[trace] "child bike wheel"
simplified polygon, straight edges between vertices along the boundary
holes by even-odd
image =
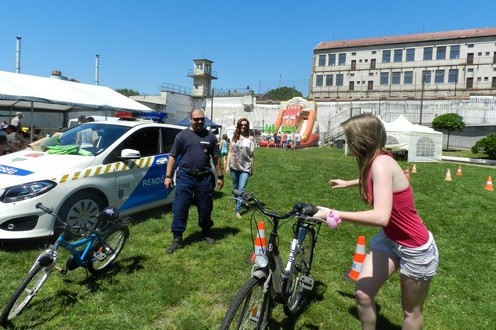
[[[108,269],[118,256],[122,250],[126,241],[129,236],[129,230],[127,226],[119,224],[115,224],[103,233],[101,242],[97,241],[96,244],[91,253],[91,258],[93,259],[88,265],[89,272],[94,275],[100,275]]]
[[[265,294],[264,289],[265,278],[261,279],[251,277],[240,289],[230,306],[222,323],[220,328],[221,330],[234,329],[267,329],[271,316],[272,302],[272,298],[270,294],[270,287]]]
[[[304,297],[307,292],[307,289],[303,287],[300,283],[302,276],[308,276],[310,273],[311,265],[313,257],[313,253],[315,244],[315,230],[312,228],[308,229],[300,243],[295,254],[293,269],[290,275],[289,281],[289,296],[287,304],[284,307],[284,311],[287,316],[295,315],[301,307]]]
[[[4,308],[0,317],[0,325],[6,327],[9,321],[18,315],[27,305],[33,297],[37,294],[39,290],[48,278],[53,270],[54,264],[50,256],[42,256],[34,265],[26,277],[11,297],[7,304]]]

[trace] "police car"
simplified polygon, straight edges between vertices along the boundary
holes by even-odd
[[[164,184],[165,169],[175,136],[186,127],[159,123],[135,121],[115,121],[113,122],[92,122],[82,124],[50,138],[27,149],[0,157],[0,239],[15,239],[48,236],[53,233],[54,221],[52,217],[37,209],[35,205],[40,202],[52,208],[71,225],[81,225],[86,222],[95,221],[97,214],[107,206],[117,207],[123,216],[173,202],[174,188],[165,189]],[[83,144],[79,141],[83,135],[92,142]],[[216,182],[216,172],[212,169],[212,185]]]

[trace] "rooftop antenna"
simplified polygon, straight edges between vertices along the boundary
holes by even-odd
[[[95,65],[95,85],[98,86],[99,84],[99,54],[96,54]]]
[[[20,67],[21,49],[21,36],[17,36],[16,39],[16,73],[20,73]]]

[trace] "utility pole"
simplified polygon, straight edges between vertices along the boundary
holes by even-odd
[[[422,78],[421,91],[420,108],[420,113],[419,124],[422,125],[422,121],[423,105],[424,92],[425,86],[425,71],[423,71],[422,73],[421,80]]]
[[[211,103],[210,116],[210,120],[214,121],[213,120],[213,111],[214,95],[214,88],[212,88],[211,93]]]

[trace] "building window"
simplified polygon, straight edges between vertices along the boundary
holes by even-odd
[[[432,81],[431,75],[431,71],[429,70],[425,70],[422,72],[423,82],[424,83],[431,83]]]
[[[384,50],[382,53],[382,63],[390,63],[391,59],[391,50]]]
[[[352,56],[356,56],[356,52],[352,52],[351,55]]]
[[[349,90],[352,91],[354,90],[354,83],[355,82],[351,81],[349,83]]]
[[[329,66],[333,66],[336,65],[336,54],[332,53],[330,54],[329,55],[329,60],[328,64]]]
[[[401,72],[397,71],[399,72],[392,72],[391,84],[396,85],[400,84],[401,80],[400,82],[401,76]]]
[[[473,74],[474,70],[473,68],[469,68],[468,67],[467,72],[472,72]]]
[[[423,55],[423,59],[424,61],[428,60],[432,60],[433,56],[433,47],[425,47],[424,50]]]
[[[316,75],[316,86],[318,87],[322,87],[323,85],[323,75]]]
[[[336,77],[336,86],[343,86],[344,75],[342,74],[337,74]]]
[[[380,84],[383,85],[388,85],[389,81],[389,73],[387,72],[381,72],[380,77]]]
[[[446,59],[446,46],[438,46],[436,50],[436,60],[442,60]]]
[[[413,71],[405,71],[404,74],[404,84],[413,84]]]
[[[403,50],[401,49],[397,49],[395,50],[394,51],[394,62],[402,62],[403,52]]]
[[[458,59],[460,56],[460,46],[458,45],[452,45],[450,48],[450,59]]]
[[[494,52],[493,55],[493,64],[496,64],[496,52]]]
[[[437,83],[444,83],[444,78],[445,70],[436,70],[435,73],[435,78],[434,82]]]
[[[468,53],[467,56],[467,64],[473,64],[474,56],[474,54],[472,53]]]
[[[406,61],[408,62],[415,61],[415,49],[413,48],[408,48],[410,49],[406,49]]]
[[[346,64],[346,53],[340,53],[338,57],[338,65],[342,65]]]
[[[448,75],[448,83],[457,83],[458,81],[458,69],[450,69]]]
[[[378,52],[374,50],[373,52],[372,50],[372,54],[376,54]]]
[[[326,75],[325,84],[327,86],[332,86],[333,84],[333,76],[332,74],[330,75]]]
[[[467,44],[468,49],[469,48],[473,48],[474,46],[474,44]]]
[[[376,67],[376,59],[371,59],[370,65],[370,69],[375,69]],[[496,52],[495,54],[495,60],[496,58]]]
[[[326,60],[326,55],[324,54],[320,55],[319,56],[318,61],[318,65],[319,67],[324,66],[325,66]]]

